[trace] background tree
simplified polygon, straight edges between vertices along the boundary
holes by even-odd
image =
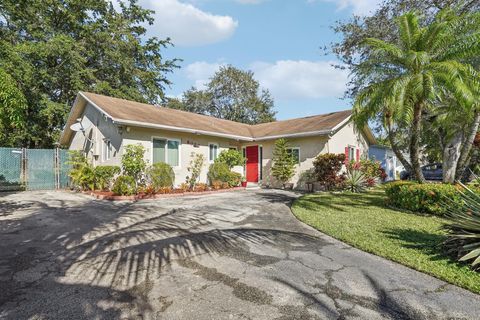
[[[206,86],[206,90],[200,90],[193,87],[184,93],[181,103],[177,100],[166,104],[167,107],[213,116],[218,118],[230,120],[244,123],[253,124],[275,121],[274,101],[268,90],[260,90],[259,82],[255,80],[251,71],[243,71],[230,65],[220,67]]]
[[[341,35],[341,40],[331,44],[331,48],[342,63],[336,66],[339,68],[346,68],[351,71],[351,75],[350,80],[346,94],[347,97],[354,98],[360,89],[369,83],[367,74],[358,69],[360,65],[369,55],[370,49],[363,45],[366,38],[375,38],[387,41],[394,41],[398,40],[398,36],[396,19],[405,14],[412,11],[419,13],[424,17],[424,23],[427,24],[431,22],[439,11],[446,8],[454,8],[458,14],[472,13],[477,12],[480,8],[480,2],[477,0],[384,0],[379,4],[378,9],[368,16],[359,16],[355,15],[351,18],[343,21],[339,21],[332,27],[335,32]],[[478,57],[473,60],[478,61]]]
[[[25,98],[22,92],[18,88],[18,84],[14,81],[10,75],[0,68],[0,146],[10,147],[14,147],[19,144],[26,133],[25,121],[27,116],[26,112],[27,110],[27,106]]]
[[[170,44],[169,39],[147,38],[144,24],[153,24],[152,11],[144,9],[137,4],[137,0],[119,1],[119,9],[115,9],[109,0],[75,0],[53,1],[27,0],[23,1],[5,0],[0,3],[0,67],[10,74],[25,97],[28,107],[24,125],[29,129],[26,135],[20,136],[14,133],[19,145],[31,147],[50,147],[56,142],[65,122],[65,119],[78,91],[83,90],[144,102],[158,103],[164,100],[164,86],[170,83],[165,75],[176,67],[175,60],[164,60],[161,51]]]
[[[479,30],[480,14],[463,15],[459,17],[451,9],[438,12],[434,20],[422,27],[418,15],[410,12],[398,18],[397,40],[387,41],[368,37],[364,42],[369,52],[357,68],[368,77],[368,84],[358,91],[354,105],[355,117],[360,124],[376,117],[378,113],[385,113],[385,117],[392,117],[392,112],[405,122],[410,123],[409,140],[410,164],[416,179],[422,183],[424,179],[420,164],[420,145],[423,113],[432,108],[432,101],[436,95],[445,92],[453,96],[458,103],[467,106],[474,106],[478,105],[477,75],[472,66],[464,61],[476,56],[480,52],[479,39]]]

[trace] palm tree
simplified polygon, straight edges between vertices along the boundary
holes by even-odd
[[[395,41],[389,42],[373,38],[366,39],[365,44],[369,50],[368,56],[358,67],[358,71],[368,75],[369,83],[358,93],[354,105],[354,117],[359,124],[363,124],[381,114],[385,121],[390,140],[394,140],[392,127],[392,123],[409,128],[409,139],[410,165],[415,178],[420,182],[425,182],[420,166],[419,147],[423,113],[435,107],[432,102],[439,90],[447,92],[463,105],[475,105],[479,100],[473,87],[477,86],[477,74],[471,65],[466,62],[480,53],[480,17],[479,13],[457,16],[451,9],[438,12],[433,22],[421,27],[418,15],[412,12],[405,14],[398,19],[398,36]],[[395,152],[395,142],[391,145]]]

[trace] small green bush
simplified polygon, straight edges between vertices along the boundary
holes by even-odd
[[[97,188],[103,191],[104,190],[110,189],[111,186],[113,181],[114,176],[119,174],[121,170],[120,171],[120,167],[116,166],[98,166],[94,168],[95,184],[96,188]]]
[[[122,175],[118,177],[117,178],[113,186],[112,191],[117,195],[128,195],[126,196],[132,195],[136,193],[136,185],[134,177]]]
[[[239,186],[241,179],[241,174],[231,171],[227,164],[221,162],[217,162],[210,165],[209,170],[207,174],[208,179],[211,185],[215,181],[220,181],[226,183],[231,187]]]
[[[69,171],[69,175],[73,187],[78,190],[95,190],[95,174],[93,165],[90,162],[85,156],[82,151],[75,151],[69,151],[69,158],[67,163],[71,166],[71,170]]]
[[[230,169],[234,167],[235,166],[243,166],[245,163],[245,159],[241,153],[237,150],[232,149],[228,149],[221,152],[215,161],[216,162],[221,162],[227,164],[227,165]]]
[[[414,212],[427,213],[442,216],[448,212],[448,207],[454,203],[462,206],[462,200],[459,192],[456,186],[448,184],[419,184],[414,182],[404,181],[398,181],[396,182],[388,183],[385,188],[385,192],[387,196],[387,201],[389,205],[399,208],[409,210]]]
[[[175,175],[172,168],[169,164],[162,162],[153,164],[147,171],[147,176],[156,192],[157,191],[162,188],[173,187],[175,179]]]
[[[123,174],[126,175],[131,176],[138,185],[144,173],[147,164],[144,158],[145,148],[140,144],[136,145],[129,145],[125,146],[121,161],[122,165]]]

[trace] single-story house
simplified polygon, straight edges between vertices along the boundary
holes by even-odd
[[[92,160],[94,165],[119,165],[124,147],[130,144],[142,144],[146,150],[145,156],[149,163],[166,162],[173,167],[176,177],[176,185],[184,182],[188,173],[187,168],[190,162],[192,153],[203,153],[208,162],[213,162],[221,151],[231,148],[241,150],[247,159],[246,167],[241,169],[248,182],[263,185],[277,186],[278,184],[271,176],[270,171],[275,140],[279,138],[287,138],[296,159],[296,173],[292,181],[299,188],[303,187],[298,183],[301,173],[311,168],[314,158],[321,153],[345,153],[350,160],[368,156],[369,145],[374,144],[375,140],[369,128],[357,128],[351,120],[350,110],[275,122],[251,125],[188,112],[151,105],[85,92],[79,92],[73,105],[59,143],[73,150],[83,150]],[[201,181],[206,182],[207,164],[201,175]]]

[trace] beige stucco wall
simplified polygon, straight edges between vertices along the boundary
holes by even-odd
[[[206,182],[206,176],[208,169],[209,143],[219,144],[219,153],[231,147],[237,147],[239,151],[244,147],[251,145],[262,146],[263,151],[262,172],[261,184],[280,188],[280,184],[270,175],[275,140],[251,142],[246,143],[224,138],[171,131],[134,127],[120,129],[109,119],[104,118],[98,110],[87,104],[82,122],[90,127],[86,132],[94,144],[87,150],[88,142],[83,133],[77,132],[74,136],[70,146],[70,150],[85,150],[95,165],[120,165],[121,155],[126,144],[142,144],[146,149],[145,158],[148,163],[152,164],[153,137],[180,140],[179,153],[179,166],[174,168],[176,185],[183,183],[188,175],[188,168],[192,153],[199,153],[204,155],[206,160],[200,178],[202,182]],[[319,136],[295,138],[288,139],[290,146],[300,148],[300,162],[296,167],[296,172],[291,181],[295,184],[295,188],[303,189],[304,185],[300,179],[303,172],[312,168],[315,157],[321,153],[344,153],[347,146],[352,146],[359,149],[362,156],[368,155],[368,144],[363,134],[357,131],[353,123],[349,122],[331,136]],[[113,149],[111,160],[103,161],[102,155],[103,139],[110,139]],[[234,168],[238,172],[243,172],[242,168]]]
[[[117,126],[109,119],[107,119],[95,108],[88,104],[85,108],[84,114],[82,116],[82,123],[87,130],[84,132],[76,132],[73,137],[69,147],[70,150],[84,150],[94,165],[120,165],[120,160],[121,158],[120,151],[122,144],[122,136],[119,131]],[[104,139],[110,139],[112,146],[111,158],[108,160],[103,160],[102,155],[103,143]]]
[[[186,178],[189,174],[187,169],[192,158],[192,153],[196,153],[203,154],[205,158],[205,163],[202,170],[200,180],[202,182],[207,182],[207,172],[210,164],[208,160],[209,154],[209,144],[212,143],[219,145],[218,153],[231,147],[239,147],[238,141],[223,138],[192,134],[179,132],[154,129],[140,128],[131,128],[129,132],[123,132],[123,145],[142,143],[146,150],[145,157],[150,165],[152,161],[153,138],[162,138],[180,140],[179,153],[179,167],[173,167],[175,174],[175,182],[177,185],[185,182]]]
[[[363,134],[356,129],[352,122],[348,122],[335,133],[331,136],[318,136],[287,139],[291,147],[296,147],[300,148],[300,162],[296,167],[294,177],[289,181],[294,183],[294,187],[298,189],[305,189],[305,183],[301,178],[302,173],[312,168],[315,157],[322,153],[335,153],[337,154],[345,152],[345,147],[350,146],[360,149],[360,154],[362,158],[368,156],[368,143]],[[272,163],[274,144],[275,140],[269,140],[242,144],[242,147],[249,145],[260,145],[263,149],[263,156],[262,167],[263,171],[261,184],[266,186],[281,187],[280,183],[272,177],[270,171]]]

